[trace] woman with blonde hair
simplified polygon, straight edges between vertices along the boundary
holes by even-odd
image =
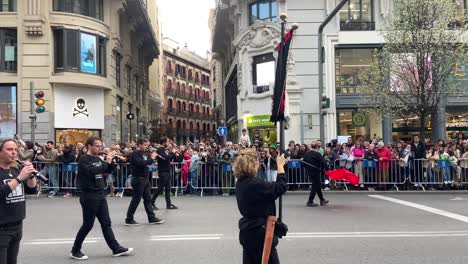
[[[238,207],[242,217],[239,221],[239,239],[243,249],[243,264],[256,264],[261,263],[265,233],[266,217],[276,215],[276,209],[275,200],[287,191],[287,182],[284,170],[285,161],[284,154],[278,157],[276,161],[278,166],[278,174],[276,182],[268,182],[261,178],[256,176],[260,163],[255,150],[248,148],[240,151],[234,163],[233,167],[234,175],[237,179],[236,188],[236,195]],[[275,264],[280,262],[276,248],[279,236],[275,232],[273,240],[269,261],[270,264]]]

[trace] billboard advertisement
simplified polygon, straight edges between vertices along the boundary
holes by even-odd
[[[81,33],[81,52],[80,50],[81,58],[80,62],[81,66],[81,72],[96,74],[97,70],[96,63],[96,36],[85,33]]]
[[[0,139],[13,138],[16,133],[17,125],[17,107],[16,86],[7,85],[5,86],[0,86]]]

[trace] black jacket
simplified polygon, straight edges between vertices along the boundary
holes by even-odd
[[[169,152],[166,148],[162,147],[161,147],[157,149],[157,155],[158,153],[157,160],[158,168],[158,172],[170,172],[171,165],[171,161],[175,158],[175,155],[171,152]]]
[[[303,160],[309,175],[311,176],[318,175],[324,171],[328,167],[327,163],[322,155],[317,151],[308,151],[304,156]]]
[[[264,225],[267,217],[271,215],[276,215],[276,210],[275,201],[278,197],[286,192],[287,188],[287,180],[284,174],[278,174],[277,181],[275,182],[268,182],[258,177],[241,177],[236,184],[236,195],[238,207],[242,217],[239,221],[239,226],[240,230],[247,230]]]
[[[105,173],[112,173],[113,166],[105,161],[101,160],[98,156],[94,156],[86,154],[84,154],[80,159],[78,163],[78,171],[77,180],[79,189],[84,192],[92,193],[92,192],[104,194],[105,186],[106,188],[105,180],[102,174]]]
[[[0,224],[11,224],[16,223],[21,221],[25,218],[26,212],[25,195],[24,188],[24,184],[20,184],[15,190],[11,190],[8,184],[9,181],[13,181],[20,174],[20,170],[12,167],[11,170],[5,170],[0,167]],[[8,176],[11,172],[12,177]]]
[[[413,143],[412,146],[412,151],[413,151],[415,155],[414,156],[415,159],[425,159],[426,157],[426,148],[424,144],[420,142],[417,146]]]
[[[132,173],[132,176],[139,177],[144,177],[148,176],[149,172],[148,165],[152,165],[153,161],[149,155],[148,153],[140,151],[141,150],[135,150],[130,156],[129,161]]]

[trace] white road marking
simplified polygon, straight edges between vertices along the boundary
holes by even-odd
[[[151,238],[156,238],[154,239],[161,238],[172,238],[189,237],[218,237],[225,236],[222,234],[184,234],[180,235],[167,235],[151,236]]]
[[[429,212],[435,214],[443,216],[457,220],[467,223],[468,223],[468,217],[466,216],[450,212],[427,206],[394,198],[393,198],[380,195],[369,195],[369,197],[384,200],[414,208]]]
[[[200,240],[219,240],[222,238],[220,237],[173,237],[171,238],[153,238],[149,240],[152,241],[183,241]]]
[[[75,242],[73,241],[68,241],[62,240],[64,241],[45,241],[29,242],[25,242],[24,245],[48,245],[65,244],[72,244]],[[82,243],[96,243],[99,241],[92,240],[90,241],[85,241]]]

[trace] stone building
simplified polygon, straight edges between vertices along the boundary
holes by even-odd
[[[85,140],[90,135],[102,136],[106,143],[125,141],[145,135],[149,115],[148,106],[155,96],[150,89],[148,68],[158,56],[158,38],[153,24],[157,23],[156,2],[140,0],[79,0],[75,1],[59,0],[11,0],[2,2],[0,13],[0,43],[2,52],[0,71],[0,137],[12,137],[15,133],[28,140],[31,136],[30,116],[30,83],[33,82],[35,91],[44,91],[45,112],[37,114],[36,139],[40,144],[48,140],[53,140],[59,143],[72,143]],[[136,117],[132,120],[126,119],[129,113]],[[157,83],[151,90],[158,90]]]

